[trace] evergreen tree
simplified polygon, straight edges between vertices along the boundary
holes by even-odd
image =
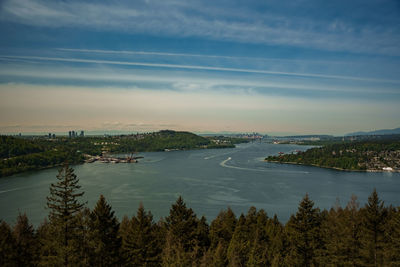
[[[385,263],[389,266],[400,266],[400,208],[391,210],[389,218],[385,230],[385,240],[387,241],[384,248],[385,252]]]
[[[121,261],[124,265],[127,261],[126,254],[124,250],[125,250],[125,245],[124,245],[127,239],[128,233],[131,227],[131,222],[128,216],[124,215],[120,223],[119,228],[118,235],[121,240],[121,246],[119,254],[120,256]]]
[[[221,211],[218,215],[212,222],[210,226],[210,245],[212,249],[216,248],[219,244],[227,246],[231,239],[234,232],[237,220],[235,215],[229,207],[226,211]]]
[[[345,231],[347,222],[343,220],[344,218],[343,213],[344,213],[341,207],[336,207],[330,209],[325,220],[321,224],[321,232],[325,247],[318,252],[319,262],[324,265],[333,264],[331,265],[337,266],[345,260],[347,250],[344,246],[344,239],[347,234]]]
[[[220,267],[228,265],[227,264],[227,260],[226,255],[227,247],[221,241],[216,247],[214,251],[215,251],[213,255],[212,262],[212,266]]]
[[[209,231],[210,245],[209,251],[207,253],[210,263],[206,265],[219,266],[225,266],[228,264],[227,255],[227,250],[233,234],[234,233],[237,220],[235,214],[229,207],[226,211],[221,211],[215,219],[211,223]]]
[[[39,248],[39,266],[59,266],[63,264],[60,261],[60,257],[58,257],[59,242],[56,238],[56,233],[54,225],[51,224],[45,219],[43,223],[38,227],[37,232],[37,237]]]
[[[169,216],[165,218],[166,238],[166,244],[163,251],[163,265],[185,264],[198,255],[197,251],[199,244],[197,239],[198,235],[198,227],[199,221],[191,208],[187,208],[181,196],[179,197],[174,205],[172,205]]]
[[[17,221],[14,227],[13,232],[14,237],[16,244],[16,257],[18,266],[36,266],[38,259],[38,249],[37,242],[33,226],[29,223],[28,218],[25,214],[18,214]]]
[[[276,215],[267,221],[266,231],[269,239],[269,243],[267,256],[268,260],[271,264],[271,266],[280,266],[284,263],[282,261],[284,257],[284,248],[288,246],[286,246],[286,241],[283,229],[284,229],[282,225],[279,221]]]
[[[252,223],[255,227],[255,231],[253,239],[251,242],[248,264],[247,262],[247,266],[268,266],[271,264],[269,254],[271,252],[269,248],[270,244],[270,238],[267,232],[268,217],[264,210],[257,211],[257,221]]]
[[[84,266],[88,266],[90,263],[90,257],[93,244],[91,244],[91,236],[90,236],[92,232],[90,228],[90,216],[91,212],[89,208],[85,208],[77,214],[76,218],[77,222],[76,237],[75,243],[79,250],[72,256],[74,256],[73,260],[78,264],[78,263]]]
[[[375,188],[373,192],[369,197],[367,203],[362,211],[362,231],[361,254],[364,260],[364,264],[370,266],[383,266],[383,258],[384,236],[385,224],[387,215],[387,211],[382,200],[379,199],[379,198]]]
[[[4,221],[0,221],[0,266],[16,266],[17,262],[16,261],[16,249],[15,240],[12,234],[12,232],[10,226],[5,222]]]
[[[199,265],[200,261],[207,251],[210,245],[209,232],[209,226],[207,223],[206,219],[203,215],[197,223],[197,227],[195,231],[194,250],[192,256],[194,265]]]
[[[130,223],[123,227],[126,227],[126,236],[123,238],[122,249],[127,266],[156,266],[160,265],[160,258],[161,248],[160,243],[157,237],[157,225],[153,221],[153,217],[151,212],[146,212],[142,204],[139,205],[136,217],[133,217]]]
[[[296,215],[289,220],[288,224],[290,240],[293,249],[290,253],[291,263],[290,265],[303,266],[311,266],[316,264],[316,252],[321,246],[320,236],[319,233],[321,220],[320,217],[319,209],[313,207],[314,203],[309,198],[307,193],[306,195],[300,203]]]
[[[244,215],[242,214],[239,218],[235,228],[235,230],[229,245],[227,252],[227,258],[229,263],[228,266],[244,266],[248,260],[248,254],[249,256],[251,237],[250,238],[251,232],[249,228]]]
[[[103,195],[101,195],[94,209],[90,214],[89,228],[90,230],[90,241],[92,245],[92,254],[90,258],[90,262],[92,266],[113,266],[119,264],[119,250],[121,245],[121,241],[118,235],[119,224],[110,205],[106,201]]]
[[[66,163],[59,171],[57,176],[58,182],[50,185],[50,196],[47,197],[47,206],[50,210],[49,217],[51,225],[50,229],[52,232],[51,237],[57,241],[57,250],[56,255],[48,255],[51,256],[55,256],[58,265],[68,266],[76,262],[71,262],[73,254],[76,254],[79,247],[76,246],[77,230],[78,225],[76,216],[82,209],[85,203],[81,203],[77,200],[85,193],[77,191],[81,188],[78,184],[79,180],[75,174],[73,169]]]
[[[182,267],[191,266],[192,264],[192,253],[186,252],[182,242],[178,241],[171,231],[167,231],[166,238],[164,247],[162,253],[162,266],[173,267]]]
[[[343,230],[344,234],[343,235],[344,238],[343,243],[344,250],[346,251],[344,260],[343,264],[351,266],[361,266],[360,248],[361,246],[360,240],[361,236],[361,219],[359,209],[359,204],[355,195],[352,195],[351,199],[343,211],[343,221],[345,222]]]

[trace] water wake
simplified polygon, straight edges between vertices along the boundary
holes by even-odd
[[[20,188],[15,188],[7,190],[0,191],[0,195],[1,194],[14,191],[22,190],[28,188],[26,187],[18,187]]]
[[[229,161],[233,159],[230,157],[226,158],[228,159],[222,161],[219,165],[223,167],[228,168],[242,170],[246,171],[265,172],[271,172],[290,173],[294,173],[307,174],[310,172],[302,171],[296,171],[278,170],[274,169],[274,170],[265,169],[261,169],[249,168],[234,166],[225,164]]]
[[[233,152],[223,153],[217,154],[205,157],[203,158],[206,160],[221,156],[228,155],[229,155],[239,152],[237,151],[231,151]]]

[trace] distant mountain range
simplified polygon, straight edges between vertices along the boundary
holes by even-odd
[[[385,135],[396,134],[400,134],[400,128],[396,128],[394,129],[384,129],[372,131],[366,132],[362,132],[364,131],[349,133],[344,136],[351,136],[368,135]]]

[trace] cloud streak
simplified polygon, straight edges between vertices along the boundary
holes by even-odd
[[[0,59],[13,59],[32,60],[53,61],[62,62],[85,63],[98,64],[115,65],[136,66],[158,68],[178,69],[199,70],[213,71],[230,72],[246,73],[261,74],[272,75],[293,76],[317,78],[335,79],[342,80],[367,81],[370,82],[383,82],[400,84],[400,80],[391,80],[370,78],[360,77],[356,77],[336,75],[331,75],[307,73],[286,72],[274,71],[251,69],[220,67],[193,65],[168,64],[158,63],[135,62],[108,60],[90,59],[70,58],[52,57],[30,56],[18,56],[0,55]]]
[[[400,33],[397,27],[399,20],[392,16],[393,24],[382,23],[382,19],[375,19],[380,22],[372,25],[347,21],[343,18],[332,17],[330,21],[317,16],[312,20],[306,16],[289,17],[283,10],[293,10],[304,8],[304,6],[285,7],[269,2],[263,8],[261,12],[238,5],[235,9],[235,3],[228,7],[218,5],[213,2],[207,8],[207,2],[192,1],[188,4],[168,1],[113,1],[106,3],[74,1],[9,0],[2,3],[1,16],[4,21],[47,27],[82,27],[90,29],[116,31],[127,33],[145,33],[158,36],[198,37],[216,40],[276,45],[285,45],[299,47],[314,48],[331,51],[347,51],[355,53],[364,53],[390,55],[400,55],[400,49],[398,45],[400,38]],[[230,9],[229,13],[223,9]],[[236,13],[237,17],[231,15]]]
[[[76,68],[78,67],[41,67],[37,64],[31,65],[10,65],[0,68],[0,77],[8,77],[9,82],[17,82],[22,79],[38,79],[43,83],[63,84],[64,81],[76,81],[78,84],[84,82],[87,84],[93,83],[92,88],[100,88],[112,84],[119,83],[122,88],[129,86],[139,86],[153,90],[157,89],[187,91],[200,90],[204,92],[216,91],[220,91],[231,94],[239,92],[248,93],[267,93],[272,90],[275,94],[279,94],[281,89],[288,90],[299,93],[304,92],[326,92],[339,93],[338,97],[343,98],[343,94],[353,93],[358,94],[359,99],[361,93],[376,93],[378,87],[380,93],[394,94],[399,95],[400,91],[395,88],[385,87],[378,85],[370,87],[355,85],[321,84],[320,82],[312,80],[308,81],[300,81],[297,79],[286,79],[282,80],[271,77],[264,79],[260,78],[256,79],[249,79],[245,77],[218,75],[216,77],[209,75],[204,75],[197,73],[185,73],[185,75],[171,71],[152,71],[138,70],[132,71],[118,68],[90,67]]]

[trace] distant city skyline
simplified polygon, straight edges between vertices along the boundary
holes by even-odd
[[[94,132],[141,132],[168,129],[189,131],[199,133],[242,132],[256,132],[275,135],[312,134],[342,135],[351,132],[398,128],[400,123],[400,3],[394,0],[376,1],[292,1],[283,3],[274,1],[145,1],[85,1],[5,0],[0,3],[0,34],[5,37],[0,39],[0,134],[19,133],[67,133],[72,129]]]

